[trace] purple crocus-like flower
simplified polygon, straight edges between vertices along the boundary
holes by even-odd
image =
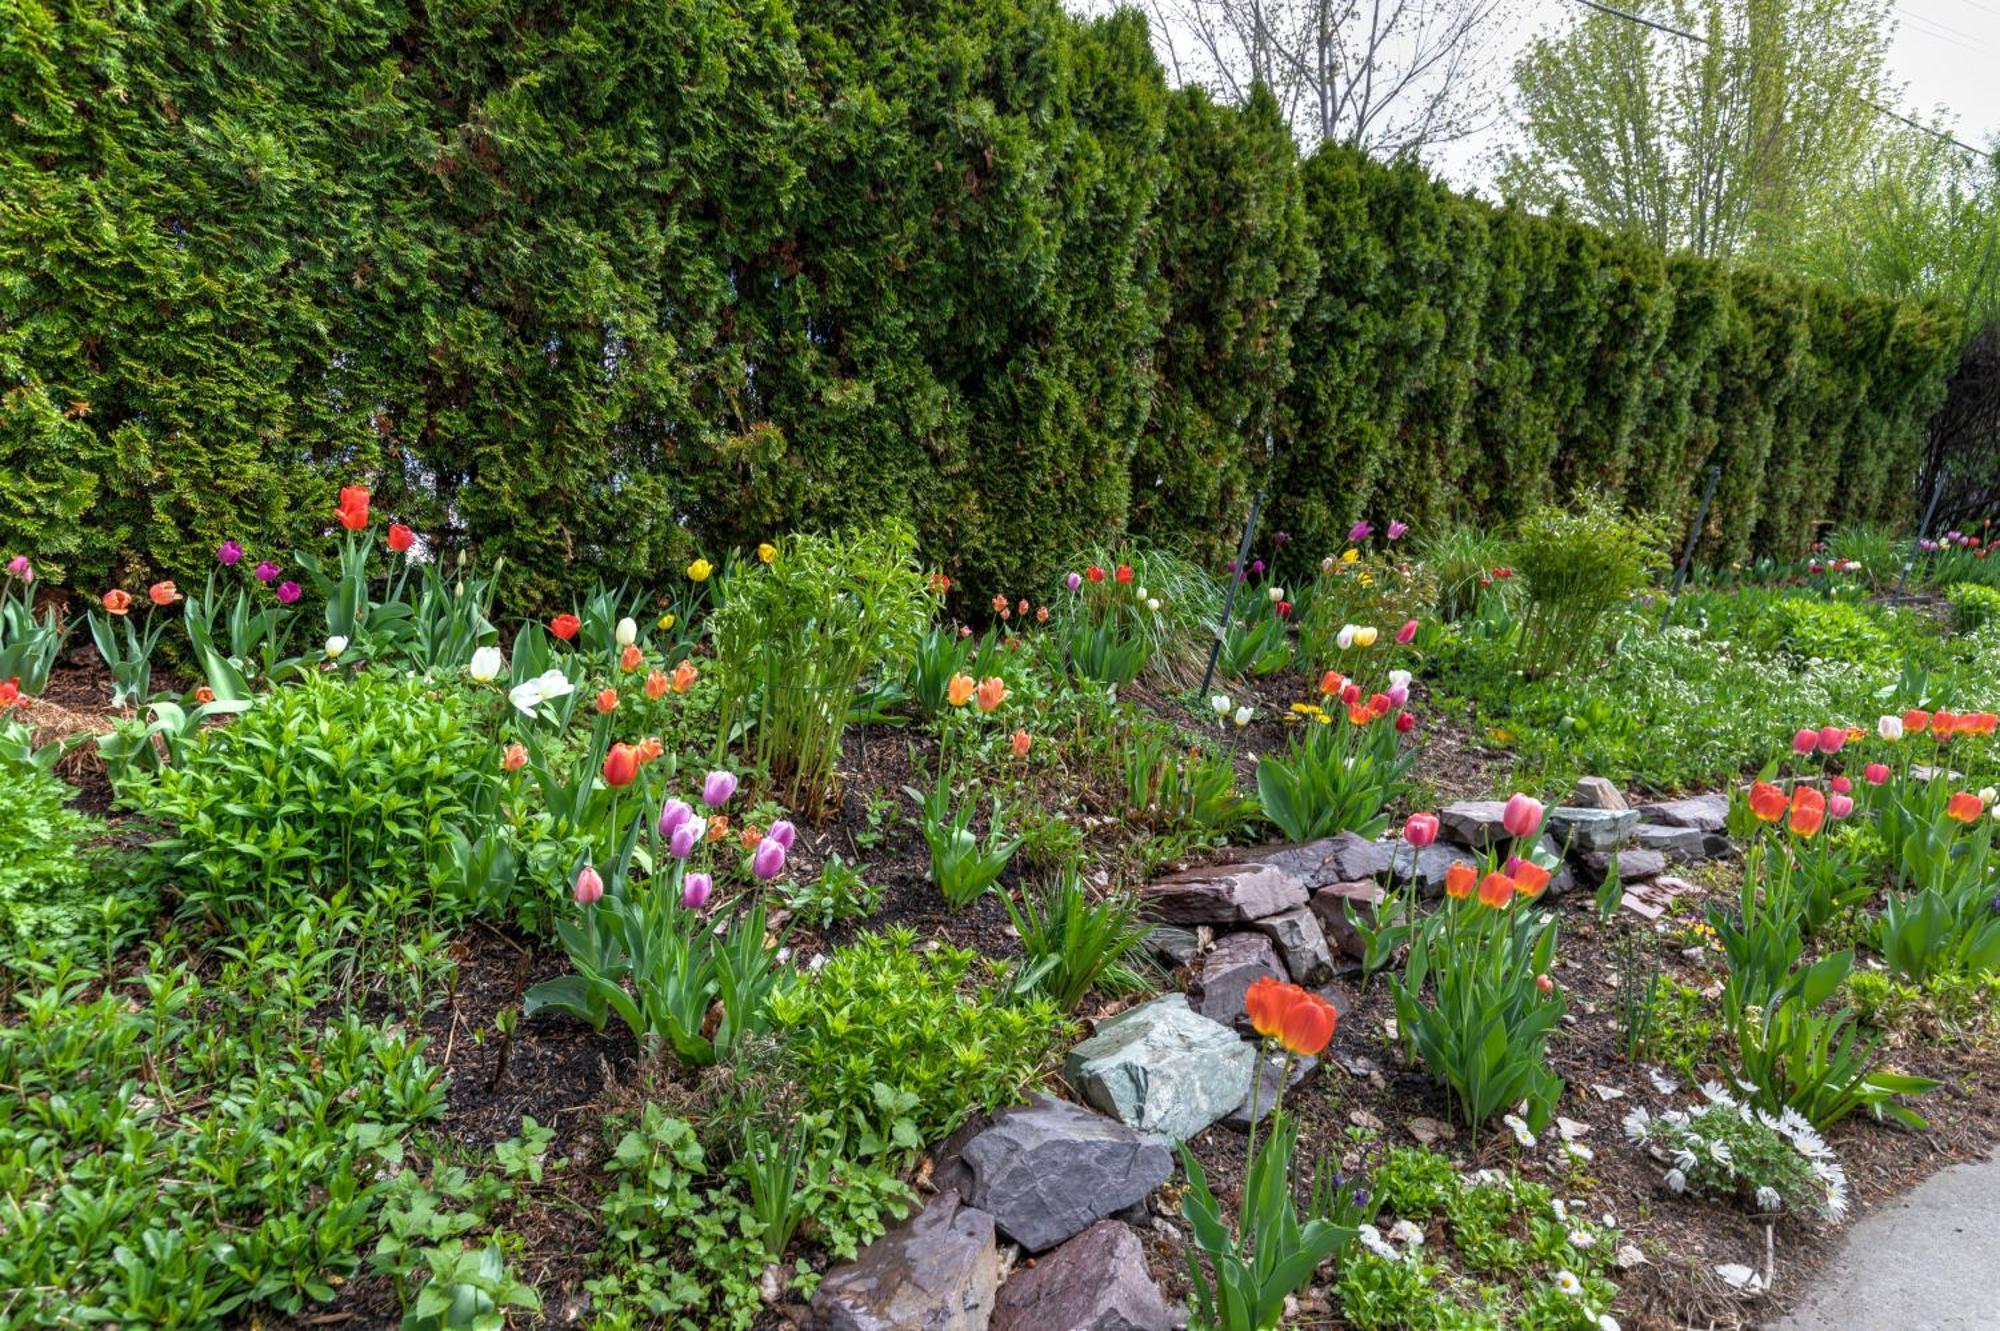
[[[291,604],[297,602],[302,594],[302,590],[298,583],[288,580],[279,585],[276,591],[276,596],[279,602],[285,604]]]
[[[705,819],[691,818],[682,823],[671,832],[669,840],[669,850],[675,859],[686,860],[700,840],[705,830]]]
[[[243,548],[235,539],[227,539],[219,546],[216,552],[216,558],[219,563],[226,566],[233,566],[239,563],[244,556]]]
[[[1373,533],[1372,525],[1364,519],[1356,522],[1348,531],[1346,539],[1350,542],[1359,542],[1368,539]]]
[[[1257,559],[1252,562],[1250,566],[1251,575],[1255,576],[1262,575],[1266,568],[1265,560]]]
[[[678,828],[693,817],[693,810],[685,801],[676,798],[667,800],[663,805],[657,823],[658,835],[664,839],[669,839]]]
[[[1392,519],[1388,525],[1386,534],[1390,540],[1397,540],[1407,533],[1408,525],[1400,521]]]
[[[796,837],[796,830],[793,824],[787,820],[778,820],[771,825],[766,835],[768,839],[776,842],[788,852],[793,848]]]
[[[785,847],[771,837],[767,836],[759,841],[752,857],[752,871],[759,880],[769,881],[775,878],[782,872],[786,857]]]
[[[737,789],[738,779],[733,773],[719,770],[710,772],[705,779],[701,802],[711,808],[718,808],[727,803]]]
[[[1069,591],[1074,592],[1079,591],[1083,580],[1080,573],[1072,571],[1066,577],[1065,582]]]
[[[268,584],[279,578],[281,570],[279,566],[268,559],[257,564],[253,571],[255,576],[260,582]]]
[[[685,877],[681,901],[683,906],[690,910],[701,910],[707,903],[712,893],[713,885],[711,876],[703,872],[691,872]]]

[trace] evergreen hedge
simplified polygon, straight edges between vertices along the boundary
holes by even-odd
[[[405,0],[0,0],[0,448],[0,553],[26,552],[75,587],[200,573],[225,536],[278,554],[327,528],[335,486],[360,480],[439,548],[505,558],[509,604],[544,609],[584,577],[656,579],[700,549],[897,513],[975,596],[1045,588],[1071,550],[1127,530],[1219,556],[1260,485],[1296,559],[1318,558],[1356,517],[1498,521],[1585,484],[1682,516],[1711,462],[1725,470],[1704,556],[1792,553],[1826,521],[1906,518],[1923,429],[1964,334],[1955,315],[1654,251],[1579,224],[1462,198],[1414,167],[1328,147],[1301,162],[1268,97],[1234,109],[1167,87],[1138,16],[1075,19],[1052,0],[663,0],[659,3]]]

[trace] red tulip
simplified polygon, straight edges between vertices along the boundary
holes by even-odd
[[[336,512],[336,516],[343,527],[350,531],[360,531],[369,524],[370,493],[364,486],[347,486],[340,490]]]
[[[387,529],[386,542],[388,549],[394,553],[402,553],[410,549],[415,540],[415,532],[409,527],[400,523],[391,523]]]
[[[1773,823],[1783,816],[1789,803],[1782,789],[1768,782],[1758,781],[1753,783],[1749,795],[1749,804],[1753,814],[1762,822]]]
[[[612,745],[604,760],[603,775],[606,784],[614,788],[622,788],[628,785],[636,778],[640,764],[638,749],[631,744],[620,742]]]
[[[1887,782],[1891,775],[1891,769],[1885,764],[1878,762],[1869,764],[1864,770],[1863,777],[1870,785],[1879,786]]]
[[[554,617],[550,623],[550,630],[559,640],[568,641],[574,638],[581,629],[581,621],[575,614],[565,612]]]
[[[1978,795],[1971,792],[1962,791],[1953,794],[1948,801],[1946,813],[1952,818],[1968,825],[1977,821],[1984,811],[1985,806]]]
[[[1417,722],[1415,716],[1408,712],[1399,712],[1395,718],[1394,725],[1397,732],[1401,734],[1407,734],[1415,729]]]

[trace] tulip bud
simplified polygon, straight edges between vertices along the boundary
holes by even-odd
[[[1275,604],[1285,598],[1285,592],[1283,587],[1275,584],[1268,589],[1268,596],[1270,601]]]
[[[1502,825],[1511,837],[1522,839],[1534,835],[1540,828],[1543,815],[1543,805],[1538,801],[1521,793],[1514,793],[1507,802],[1502,813]]]
[[[675,859],[686,860],[706,832],[706,824],[701,818],[691,818],[675,828],[670,835],[669,842],[670,853]]]
[[[1396,634],[1396,642],[1401,645],[1408,645],[1414,641],[1420,627],[1417,619],[1412,618],[1406,621]]]
[[[615,640],[618,646],[624,647],[633,645],[636,641],[638,629],[635,620],[631,617],[627,616],[618,621],[615,628]]]
[[[1065,582],[1068,589],[1072,592],[1077,592],[1082,584],[1082,578],[1079,573],[1072,571],[1067,575]]]
[[[1828,812],[1833,819],[1844,819],[1851,815],[1854,809],[1854,802],[1850,796],[1842,793],[1836,793],[1829,796],[1828,803]]]
[[[1538,991],[1544,997],[1552,995],[1554,989],[1554,984],[1551,977],[1545,973],[1537,975],[1535,983]]]
[[[1420,812],[1411,815],[1406,822],[1404,830],[1404,838],[1410,845],[1421,848],[1433,844],[1439,833],[1440,819],[1434,814]]]
[[[1879,786],[1887,782],[1891,775],[1891,770],[1887,765],[1878,762],[1870,764],[1864,769],[1863,777],[1870,785]]]
[[[684,908],[698,911],[706,905],[712,893],[713,884],[711,876],[704,872],[691,872],[685,877],[681,901]]]
[[[691,806],[681,799],[673,798],[664,802],[656,824],[658,835],[663,839],[670,839],[676,830],[691,819],[694,815]]]
[[[752,858],[752,872],[760,881],[770,881],[783,871],[786,855],[785,847],[772,838],[766,837],[758,843]]]
[[[705,779],[702,797],[702,802],[710,808],[719,808],[729,800],[737,788],[738,781],[735,775],[728,771],[710,771]]]
[[[349,642],[348,637],[337,635],[328,637],[324,646],[325,657],[330,660],[338,658],[347,649]]]
[[[1408,712],[1400,712],[1396,717],[1394,723],[1395,730],[1401,734],[1407,734],[1414,730],[1417,724],[1415,716]]]
[[[1218,694],[1212,696],[1209,704],[1218,717],[1226,716],[1231,709],[1232,701],[1227,695]]]
[[[517,742],[509,745],[503,755],[502,765],[503,771],[511,773],[525,766],[530,759],[526,747]]]
[[[574,888],[574,899],[580,905],[592,905],[603,897],[604,887],[603,880],[593,866],[587,864],[582,867],[577,876]]]

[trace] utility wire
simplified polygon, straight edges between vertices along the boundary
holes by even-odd
[[[1853,97],[1867,108],[1971,154],[1977,159],[1986,160],[1990,155],[1983,150],[1847,89],[1833,87],[1824,83],[1818,83],[1823,89]],[[1616,8],[1599,0],[1574,0],[1579,4],[1602,13],[1703,45],[1711,45],[1709,39],[1701,35]],[[1725,46],[1720,49],[1742,51]]]

